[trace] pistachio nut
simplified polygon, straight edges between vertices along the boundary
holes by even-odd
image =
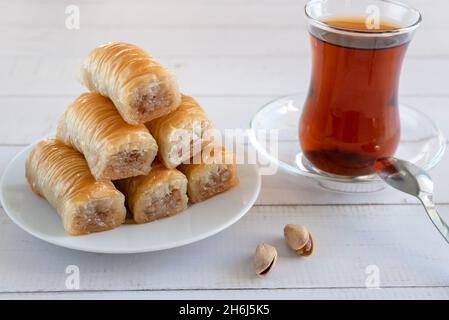
[[[310,233],[303,225],[295,224],[287,224],[284,228],[284,235],[287,243],[289,247],[293,250],[299,255],[304,256],[308,256],[312,254],[313,250],[313,241],[312,237]]]
[[[254,258],[254,269],[257,275],[262,277],[268,274],[274,266],[277,260],[277,252],[276,248],[268,244],[262,243],[257,246]]]

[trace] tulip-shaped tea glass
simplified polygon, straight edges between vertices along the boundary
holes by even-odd
[[[418,11],[398,2],[377,0],[311,0],[305,7],[305,13],[311,45],[312,68],[308,92],[305,96],[297,95],[273,101],[258,112],[251,122],[252,140],[259,151],[291,173],[309,176],[330,182],[370,182],[379,180],[373,174],[373,165],[376,159],[395,155],[426,168],[433,166],[440,159],[444,149],[444,141],[440,132],[426,116],[411,108],[399,107],[398,98],[399,81],[403,59],[414,32],[421,22],[421,16]],[[277,128],[280,132],[280,149],[277,155],[270,154],[264,147],[268,143],[257,136],[257,129]],[[361,188],[343,189],[327,185],[328,188],[344,191],[357,191]],[[298,147],[282,145],[287,141],[298,143]],[[399,108],[405,118],[400,119]],[[295,129],[296,138],[291,137]],[[363,191],[373,191],[369,188]]]
[[[360,176],[372,173],[374,163],[377,158],[392,156],[395,152],[400,138],[400,127],[398,97],[398,87],[402,61],[413,33],[420,22],[420,13],[401,4],[385,1],[359,0],[350,1],[342,0],[321,0],[309,2],[306,8],[312,51],[312,74],[308,94],[301,117],[299,127],[299,138],[304,155],[313,167],[327,173],[348,176]]]

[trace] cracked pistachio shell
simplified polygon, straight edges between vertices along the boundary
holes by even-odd
[[[257,246],[254,258],[254,270],[258,276],[264,276],[268,274],[274,266],[277,260],[277,252],[276,248],[268,244],[262,243]]]
[[[296,224],[287,224],[284,229],[284,235],[287,243],[289,247],[293,250],[299,255],[304,256],[308,256],[312,254],[313,250],[313,242],[312,237],[308,230],[302,225]]]

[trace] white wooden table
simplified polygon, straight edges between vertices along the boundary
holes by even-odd
[[[390,189],[367,195],[346,195],[323,192],[305,179],[292,179],[281,173],[263,178],[263,187],[257,203],[243,219],[224,232],[195,244],[163,252],[129,255],[90,254],[56,247],[36,239],[21,230],[0,210],[0,298],[222,298],[449,298],[449,248],[428,220],[422,208],[414,199]],[[29,143],[54,130],[56,120],[68,103],[84,89],[75,79],[80,62],[91,48],[103,42],[121,40],[135,43],[149,50],[177,74],[183,91],[197,97],[220,128],[245,128],[252,114],[264,103],[278,96],[307,89],[310,68],[309,45],[302,10],[305,0],[161,0],[143,1],[69,0],[11,1],[1,0],[0,9],[0,174],[15,154]],[[401,100],[426,112],[449,135],[449,49],[447,12],[449,4],[446,0],[408,0],[423,12],[424,22],[409,49],[401,81]],[[316,251],[311,258],[298,259],[283,244],[282,229],[285,223],[303,223],[313,232]],[[266,279],[259,279],[253,274],[251,262],[254,249],[259,242],[268,242],[277,246],[281,261]],[[449,155],[432,172],[436,185],[436,199],[442,214],[449,220]],[[65,9],[71,3],[80,8],[80,30],[67,30]],[[79,266],[81,279],[79,290],[68,290],[65,284],[69,264]],[[376,267],[379,271],[380,289],[370,289],[365,286]]]

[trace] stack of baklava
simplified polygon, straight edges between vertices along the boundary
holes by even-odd
[[[128,211],[136,223],[144,223],[176,214],[186,209],[189,201],[193,203],[205,200],[238,184],[238,179],[233,155],[216,142],[212,133],[213,125],[203,110],[193,98],[180,94],[174,75],[142,49],[128,43],[111,43],[95,48],[88,56],[81,69],[81,80],[90,92],[83,93],[68,106],[59,121],[56,136],[37,143],[26,161],[26,177],[33,191],[47,199],[54,206],[61,217],[65,229],[69,234],[76,235],[107,230],[117,227],[124,223]]]

